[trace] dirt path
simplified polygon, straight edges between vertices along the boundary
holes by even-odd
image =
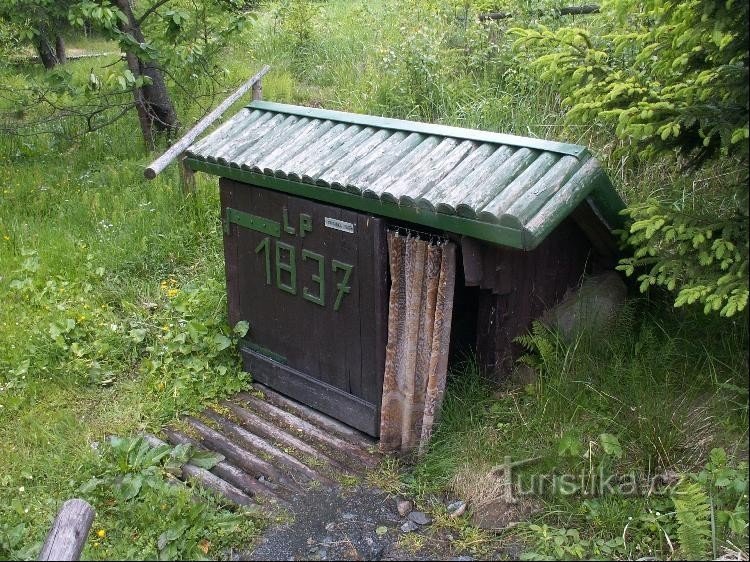
[[[395,499],[380,491],[365,485],[349,488],[312,492],[299,496],[292,507],[295,516],[291,522],[271,528],[251,552],[237,553],[236,560],[461,560],[468,561],[474,559],[466,553],[457,555],[439,543],[428,540],[419,552],[412,552],[403,548],[401,542],[407,534],[400,527],[409,519],[398,516]],[[413,532],[421,533],[426,527]]]

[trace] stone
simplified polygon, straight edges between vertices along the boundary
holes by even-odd
[[[400,516],[404,517],[410,513],[413,508],[412,502],[408,500],[399,500],[397,503],[397,510]]]
[[[417,511],[413,511],[408,515],[408,519],[419,525],[426,525],[430,524],[432,520],[423,512]]]
[[[618,273],[614,271],[610,271],[586,278],[578,289],[568,292],[557,305],[543,313],[540,320],[547,326],[556,330],[565,341],[570,342],[574,340],[576,336],[583,333],[598,334],[604,333],[609,328],[626,299],[627,293],[627,287]]]
[[[326,531],[333,531],[335,528],[335,524],[332,522],[328,523],[325,526]]]
[[[459,517],[465,513],[466,509],[466,503],[463,501],[458,501],[451,503],[448,507],[448,513],[451,518],[455,518]]]
[[[341,515],[342,519],[349,521],[353,520],[356,517],[355,514],[347,512],[348,513],[344,513]]]
[[[410,520],[407,520],[401,527],[401,531],[405,533],[409,533],[417,530],[420,527],[416,523]]]

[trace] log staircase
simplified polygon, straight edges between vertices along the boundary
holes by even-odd
[[[241,393],[196,417],[187,417],[179,428],[169,427],[162,431],[164,438],[172,445],[188,443],[199,449],[220,453],[225,459],[209,470],[188,463],[182,467],[183,478],[193,480],[202,486],[241,506],[270,505],[289,507],[300,493],[320,488],[335,489],[343,484],[360,481],[367,471],[377,466],[380,460],[376,440],[331,418],[259,384],[254,384],[250,391]],[[154,436],[147,436],[152,445],[164,444],[162,440]]]

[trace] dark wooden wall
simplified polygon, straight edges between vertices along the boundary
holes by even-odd
[[[611,258],[594,248],[586,235],[573,219],[567,219],[535,250],[528,252],[489,244],[466,238],[461,239],[462,257],[466,290],[479,287],[479,298],[477,316],[476,349],[480,367],[489,375],[498,380],[510,373],[514,361],[523,350],[513,340],[528,330],[534,319],[559,302],[569,289],[578,285],[585,274],[599,271],[610,266]]]

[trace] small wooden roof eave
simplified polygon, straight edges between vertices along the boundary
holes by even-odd
[[[450,232],[524,250],[534,250],[565,218],[587,216],[585,231],[596,247],[613,248],[613,230],[621,225],[620,211],[624,205],[604,171],[585,147],[483,131],[259,101],[254,101],[210,134],[188,147],[185,162],[192,169],[301,197]]]

